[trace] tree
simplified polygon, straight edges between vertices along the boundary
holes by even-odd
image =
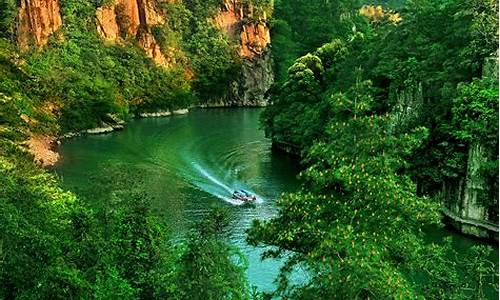
[[[415,297],[420,294],[414,287],[416,283],[407,278],[405,270],[413,271],[412,267],[419,259],[419,247],[423,244],[421,230],[425,224],[436,224],[439,220],[436,203],[415,195],[415,186],[410,179],[396,173],[405,163],[404,159],[419,143],[427,130],[419,129],[410,134],[392,135],[388,132],[389,117],[368,115],[370,105],[360,105],[358,111],[344,109],[348,105],[357,105],[352,101],[345,101],[345,97],[336,97],[332,110],[336,111],[326,129],[326,137],[320,142],[315,143],[307,152],[305,163],[308,168],[302,174],[305,184],[302,190],[297,193],[285,195],[278,201],[280,212],[276,218],[267,222],[255,222],[249,234],[249,242],[254,245],[270,245],[277,249],[267,253],[267,257],[278,257],[289,251],[293,252],[279,278],[280,284],[276,294],[285,299],[339,298],[352,299],[370,298]],[[289,283],[287,276],[293,266],[304,266],[312,278],[306,283],[295,286]]]
[[[14,35],[15,24],[15,20],[17,12],[17,2],[14,0],[0,0],[0,6],[2,9],[0,12],[0,38],[13,39]]]
[[[227,226],[229,225],[227,212],[219,208],[214,208],[206,218],[197,225],[196,229],[189,238],[179,262],[179,269],[177,274],[177,278],[180,292],[176,299],[206,299],[210,300],[223,299],[250,299],[250,291],[245,272],[247,266],[247,262],[244,256],[238,249],[224,241],[223,236]]]

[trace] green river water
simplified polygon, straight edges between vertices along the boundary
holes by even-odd
[[[262,249],[251,247],[245,243],[245,232],[254,218],[267,219],[276,214],[275,200],[280,193],[295,190],[299,185],[296,175],[300,172],[297,158],[271,151],[271,144],[258,127],[260,109],[199,109],[185,115],[166,118],[134,120],[129,123],[124,131],[103,135],[81,137],[68,140],[59,148],[63,160],[56,166],[56,172],[62,177],[64,186],[90,201],[98,201],[98,192],[108,187],[93,187],[88,179],[92,177],[106,177],[110,166],[128,166],[141,171],[131,175],[139,178],[148,194],[153,195],[153,206],[165,219],[174,235],[180,237],[216,204],[227,206],[231,213],[231,242],[240,247],[249,259],[248,276],[250,283],[257,286],[259,290],[270,291],[274,286],[274,281],[281,265],[280,261],[260,261]],[[258,204],[254,207],[245,207],[230,197],[233,190],[244,188],[258,195]],[[454,235],[456,248],[465,249],[478,242],[439,228],[429,235],[432,240],[440,239],[446,235]],[[296,271],[298,278],[305,276],[300,269]],[[493,258],[498,261],[498,251]]]

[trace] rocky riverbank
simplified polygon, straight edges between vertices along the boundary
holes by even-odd
[[[60,157],[59,153],[57,151],[57,146],[63,141],[61,140],[87,135],[105,134],[124,129],[126,125],[125,121],[110,115],[108,122],[103,122],[101,126],[80,131],[67,133],[59,137],[44,135],[36,135],[29,138],[26,143],[27,150],[33,155],[35,163],[43,167],[50,167],[54,165],[59,161]],[[189,113],[189,109],[178,109],[180,110],[168,111],[162,111],[146,113],[141,113],[135,116],[135,118],[155,118],[172,116],[177,115],[183,115]]]
[[[31,136],[26,142],[29,152],[33,155],[35,163],[43,167],[49,167],[54,165],[60,159],[60,155],[56,150],[56,148],[59,143],[58,138],[51,136],[40,135],[36,136]]]
[[[138,117],[143,118],[153,118],[166,117],[174,115],[183,115],[189,113],[189,110],[187,109],[178,109],[180,110],[168,111],[146,112],[138,114]]]

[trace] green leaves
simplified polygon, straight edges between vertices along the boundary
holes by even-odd
[[[468,84],[464,83],[458,86],[458,96],[454,99],[452,111],[453,117],[453,123],[455,127],[453,135],[461,141],[469,143],[474,140],[478,139],[486,142],[490,142],[494,143],[498,135],[498,89],[491,85],[489,81],[476,79],[472,83]]]
[[[152,214],[149,197],[142,182],[136,181],[130,173],[136,174],[141,170],[130,169],[124,164],[108,166],[108,177],[90,178],[89,184],[101,187],[94,196],[97,201],[82,202],[73,194],[62,190],[56,177],[35,167],[26,153],[16,146],[8,153],[10,145],[0,138],[0,233],[0,298],[18,299],[113,299],[117,297],[123,299],[250,299],[250,290],[245,275],[247,261],[238,249],[228,244],[224,234],[228,223],[227,214],[222,210],[215,210],[202,222],[185,242],[171,243],[167,229],[158,216]]]
[[[51,175],[38,171],[31,165],[30,158],[21,153],[17,153],[17,157],[13,159],[2,156],[0,162],[0,210],[2,217],[0,221],[2,252],[0,275],[0,296],[6,298],[45,298],[62,299],[75,296],[84,291],[88,291],[88,286],[85,281],[82,274],[65,255],[69,245],[71,222],[71,214],[76,205],[74,195],[62,191],[56,184],[55,178]],[[2,140],[2,150],[6,148]],[[27,169],[21,165],[32,167]]]
[[[303,187],[298,193],[284,195],[278,200],[279,212],[277,217],[267,222],[256,222],[250,231],[248,241],[254,245],[271,245],[278,249],[268,253],[268,257],[277,257],[289,251],[294,252],[279,278],[280,285],[274,295],[285,299],[336,298],[348,299],[389,298],[419,299],[424,297],[458,299],[471,296],[459,274],[468,266],[455,257],[448,257],[452,251],[444,245],[426,246],[421,232],[425,225],[440,223],[437,199],[417,195],[416,185],[409,177],[417,178],[424,196],[429,187],[440,190],[446,178],[462,177],[467,156],[465,144],[473,140],[489,141],[488,148],[498,147],[498,89],[487,80],[494,79],[493,64],[484,66],[484,76],[492,78],[456,85],[460,82],[470,82],[474,74],[478,75],[484,58],[494,51],[485,40],[494,40],[492,34],[484,34],[482,42],[476,33],[478,16],[493,16],[497,8],[488,1],[431,1],[410,2],[402,14],[402,22],[398,25],[372,26],[352,15],[350,10],[340,11],[345,23],[353,25],[351,31],[333,25],[329,34],[333,41],[298,59],[289,67],[286,79],[272,89],[272,105],[262,114],[266,132],[278,146],[294,146],[301,155],[305,169],[302,173]],[[300,7],[305,12],[315,4],[288,1],[277,5],[276,15],[287,16],[278,29],[291,41],[280,41],[280,45],[292,44],[296,34],[315,27],[295,28],[314,21],[312,16],[306,22],[295,8]],[[295,285],[288,280],[289,271],[294,265],[307,268],[311,277],[307,283]],[[394,124],[397,111],[396,106],[415,118],[400,126]],[[496,169],[492,161],[483,167],[492,178]],[[491,32],[492,24],[486,17],[482,33]],[[489,264],[484,256],[475,263],[478,268]],[[483,268],[473,281],[492,271]],[[423,281],[421,268],[429,272],[428,278]],[[421,94],[411,90],[423,85]],[[424,107],[420,109],[414,104],[420,101]],[[449,292],[434,288],[433,283]],[[313,32],[310,36],[318,37],[320,33]],[[460,289],[456,294],[450,291],[455,288]],[[309,38],[301,36],[301,43]]]
[[[323,298],[338,297],[342,298],[371,297],[376,298],[397,297],[410,298],[417,297],[418,293],[402,271],[418,258],[416,250],[422,241],[418,231],[425,224],[435,224],[439,222],[438,206],[428,199],[415,196],[415,185],[406,176],[396,175],[396,171],[404,165],[404,157],[417,147],[427,131],[420,129],[410,134],[392,135],[388,133],[389,117],[366,115],[367,111],[359,110],[332,109],[332,118],[320,142],[316,143],[308,149],[304,162],[308,167],[302,174],[305,184],[302,191],[282,197],[278,202],[280,210],[278,217],[266,223],[255,223],[249,234],[249,241],[255,245],[263,244],[277,246],[280,251],[289,250],[296,253],[294,264],[304,263],[310,269],[311,279],[307,284],[295,286],[284,280],[276,293],[285,298],[302,298],[309,294],[319,295]],[[331,101],[332,106],[345,105],[341,97]]]
[[[223,234],[229,223],[227,212],[221,208],[214,208],[204,220],[200,222],[192,233],[185,246],[185,249],[180,258],[178,272],[176,275],[179,288],[179,293],[176,299],[208,299],[212,300],[223,299],[250,299],[250,291],[245,272],[248,264],[243,254],[235,247],[227,243]]]
[[[17,13],[17,2],[14,0],[0,0],[0,7],[3,7],[0,11],[0,38],[13,39],[14,35],[15,25],[15,20]]]

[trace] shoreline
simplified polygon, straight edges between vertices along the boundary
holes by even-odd
[[[82,136],[105,134],[125,129],[126,122],[122,120],[118,120],[112,125],[105,123],[100,127],[88,129],[75,133],[69,133],[58,137],[47,135],[34,135],[29,137],[25,142],[28,152],[32,154],[34,163],[43,168],[49,168],[60,162],[61,156],[58,152],[58,147],[64,139]],[[443,220],[443,224],[449,225],[459,231],[461,235],[479,239],[485,241],[498,241],[498,229],[494,230],[481,228],[487,232],[481,235],[461,231],[460,226],[469,226],[479,230],[478,226],[475,226],[466,220],[451,218],[445,212],[441,211],[447,220]],[[162,118],[180,115],[184,115],[190,112],[189,108],[172,112],[170,111],[160,111],[152,113],[143,113],[135,115],[133,119]],[[290,144],[277,141],[273,141],[272,145],[273,151],[278,151],[295,156],[299,156],[299,152],[295,145]],[[190,109],[196,109],[229,108],[227,107],[194,107]]]
[[[125,129],[127,122],[109,114],[108,117],[112,122],[102,122],[100,127],[91,128],[75,132],[70,132],[60,136],[40,135],[35,135],[31,136],[26,140],[25,144],[29,153],[33,154],[33,162],[43,168],[49,168],[55,165],[61,158],[60,154],[58,153],[57,148],[64,140],[83,136],[107,134]],[[163,118],[188,114],[192,109],[216,109],[239,108],[263,108],[263,106],[236,106],[228,105],[224,106],[210,105],[200,105],[176,110],[162,110],[154,112],[145,112],[134,115],[131,119]]]
[[[103,122],[100,127],[91,128],[75,132],[70,132],[60,136],[40,135],[36,135],[30,136],[26,142],[28,152],[32,154],[34,158],[33,161],[38,165],[44,168],[48,168],[54,166],[61,158],[60,154],[57,152],[57,148],[64,140],[82,136],[106,134],[118,131],[125,129],[127,122],[112,115],[108,115],[109,119],[114,122]],[[199,105],[193,107],[175,110],[162,110],[155,112],[145,112],[134,115],[131,119],[162,118],[184,115],[188,114],[192,109],[213,109],[236,108],[262,108],[262,106],[211,106]]]
[[[100,127],[91,128],[79,131],[80,132],[71,132],[60,136],[40,135],[32,135],[26,140],[25,144],[29,153],[33,155],[33,159],[34,163],[43,168],[48,168],[54,166],[61,159],[61,155],[58,153],[57,148],[62,142],[64,140],[82,136],[106,134],[125,129],[126,125],[125,121],[110,115],[110,119],[113,120],[113,124],[103,122]],[[161,111],[150,113],[141,113],[136,115],[131,119],[152,118],[159,118],[189,114],[189,109],[178,109],[180,110],[168,111]]]
[[[113,117],[115,123],[111,124],[103,122],[101,126],[93,128],[82,130],[78,132],[70,132],[58,137],[59,141],[75,137],[90,135],[95,135],[111,133],[117,131],[125,129],[127,122],[123,120]],[[178,109],[180,110],[168,111],[161,111],[149,113],[141,113],[133,116],[131,119],[159,118],[174,116],[189,114],[189,109]]]
[[[28,152],[33,155],[33,160],[35,164],[41,167],[46,168],[50,167],[54,165],[59,161],[61,157],[56,149],[58,144],[60,144],[59,139],[53,136],[43,135],[35,135],[28,138],[26,142]]]

